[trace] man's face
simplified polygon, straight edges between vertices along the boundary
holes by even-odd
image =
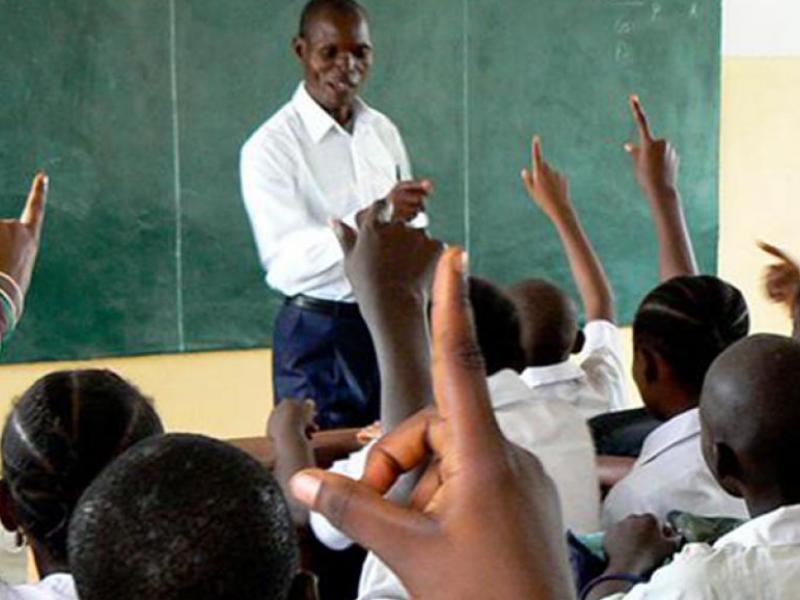
[[[326,10],[314,16],[308,24],[305,38],[295,38],[294,49],[304,68],[306,89],[315,101],[330,113],[351,107],[353,102],[366,78],[372,62],[372,47],[367,22],[360,14],[331,10]]]

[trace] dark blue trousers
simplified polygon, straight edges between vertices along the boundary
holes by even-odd
[[[379,419],[380,380],[374,347],[367,326],[360,316],[329,315],[309,309],[285,304],[276,317],[273,342],[273,384],[275,403],[285,398],[313,399],[318,406],[317,422],[322,429],[364,426]]]

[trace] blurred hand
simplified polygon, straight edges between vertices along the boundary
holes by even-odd
[[[671,532],[665,532],[654,515],[636,515],[627,518],[606,531],[604,545],[609,562],[608,572],[624,572],[645,576],[659,567],[679,549],[680,537]]]
[[[386,223],[391,222],[398,222],[407,223],[414,220],[420,213],[425,211],[426,201],[432,195],[434,188],[433,183],[428,179],[424,179],[398,182],[390,192],[386,199],[377,200],[373,205],[380,207],[380,220]],[[360,227],[370,208],[369,207],[358,212],[356,216],[356,224]]]
[[[44,221],[46,200],[48,187],[48,178],[45,173],[39,172],[34,179],[29,193],[25,207],[19,219],[10,219],[0,220],[0,271],[8,273],[19,285],[24,295],[28,290],[37,256],[42,225]]]
[[[800,267],[796,261],[781,249],[764,242],[758,242],[759,248],[779,261],[772,264],[765,269],[764,278],[765,292],[769,299],[776,303],[784,304],[793,315],[794,310],[800,288]]]
[[[634,119],[639,132],[639,144],[625,143],[625,149],[633,159],[635,176],[643,191],[650,197],[661,197],[665,194],[671,194],[676,192],[679,164],[680,160],[676,150],[669,141],[662,139],[654,139],[645,114],[643,110],[638,97],[634,95],[630,99],[630,104]]]
[[[538,206],[553,222],[572,214],[573,208],[569,196],[568,181],[566,177],[543,160],[540,140],[537,135],[532,142],[532,170],[524,169],[521,174],[523,181],[530,196]]]
[[[314,421],[317,410],[315,402],[310,399],[302,399],[286,398],[274,407],[269,417],[267,427],[267,437],[273,440],[281,440],[288,435],[299,436],[310,439],[311,435],[320,429]]]
[[[433,376],[437,407],[416,414],[377,442],[371,450],[361,482],[318,470],[304,470],[291,480],[292,493],[305,505],[325,515],[331,523],[360,544],[373,551],[397,574],[413,598],[453,600],[528,598],[564,600],[575,597],[566,556],[560,509],[554,487],[537,458],[508,442],[500,432],[490,403],[485,371],[475,336],[468,299],[463,252],[451,247],[439,261],[434,285],[433,322]],[[438,483],[423,508],[395,504],[383,497],[400,475],[410,471],[431,459],[440,461]]]

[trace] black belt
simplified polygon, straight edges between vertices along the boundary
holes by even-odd
[[[303,295],[298,295],[286,298],[285,304],[299,308],[316,312],[336,317],[342,317],[357,318],[361,316],[358,306],[354,303],[333,301],[315,298]]]

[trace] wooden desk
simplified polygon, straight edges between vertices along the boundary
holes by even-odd
[[[360,449],[362,445],[355,436],[361,428],[322,431],[312,436],[311,444],[314,451],[317,465],[321,468],[327,468],[335,461],[346,457],[351,453]],[[249,454],[269,469],[273,469],[275,460],[274,450],[270,441],[267,436],[259,437],[236,438],[225,441]]]

